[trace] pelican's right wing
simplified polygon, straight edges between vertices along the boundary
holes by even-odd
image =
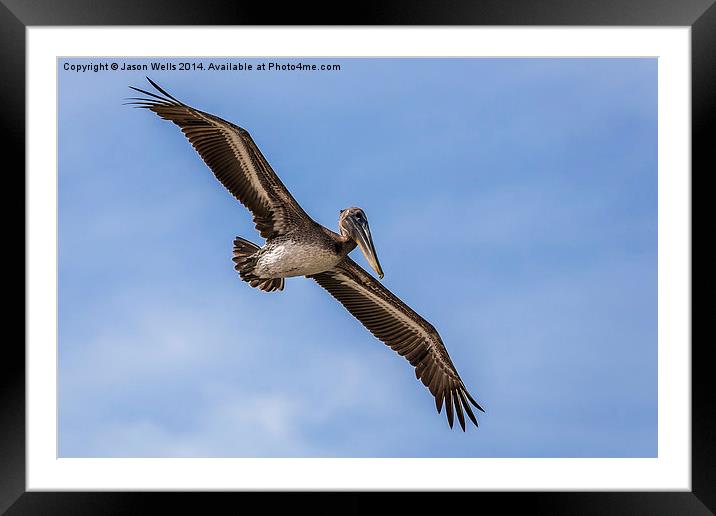
[[[246,130],[221,118],[195,109],[177,100],[148,78],[158,94],[132,87],[131,88],[149,97],[130,98],[132,104],[152,111],[162,118],[171,121],[179,126],[192,145],[217,178],[229,192],[252,212],[256,227],[263,238],[271,238],[285,233],[311,220],[282,183]]]
[[[375,336],[409,361],[415,368],[415,374],[430,391],[435,398],[437,410],[441,411],[444,401],[449,425],[453,427],[453,406],[463,431],[465,427],[464,410],[475,425],[479,424],[469,404],[483,410],[469,393],[457,372],[439,335],[434,327],[404,303],[351,259],[347,257],[332,270],[310,276],[335,298]]]

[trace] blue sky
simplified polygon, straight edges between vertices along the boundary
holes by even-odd
[[[63,457],[651,457],[657,454],[657,60],[651,59],[305,59],[301,62],[339,63],[342,70],[327,72],[71,72],[59,68],[59,449]],[[246,127],[290,191],[314,219],[335,231],[339,209],[356,205],[366,210],[385,275],[383,283],[438,329],[466,385],[484,408],[479,429],[451,430],[409,364],[373,337],[318,285],[304,278],[289,279],[283,293],[266,294],[244,284],[232,268],[231,247],[236,234],[261,244],[248,211],[223,190],[174,124],[121,104],[131,85],[147,88],[146,74],[182,101]],[[364,258],[354,251],[354,259],[367,268]]]

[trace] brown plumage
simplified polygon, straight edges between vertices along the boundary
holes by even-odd
[[[178,101],[147,77],[150,83],[165,97],[137,88],[131,88],[152,98],[131,98],[132,104],[149,109],[164,119],[171,121],[179,126],[192,145],[217,178],[229,192],[252,212],[256,228],[263,238],[269,239],[286,233],[310,219],[279,179],[246,130],[216,116],[197,110]]]
[[[383,274],[373,243],[365,213],[359,208],[348,208],[341,211],[338,234],[312,220],[299,205],[279,179],[246,130],[218,117],[195,109],[179,101],[147,78],[158,93],[153,93],[137,88],[133,89],[147,96],[130,98],[135,106],[148,109],[179,126],[192,145],[217,178],[231,194],[251,211],[256,228],[267,241],[263,248],[240,237],[234,240],[233,259],[235,268],[243,280],[260,290],[271,292],[284,290],[284,277],[304,275],[313,279],[336,299],[376,337],[406,359],[415,369],[416,376],[429,390],[434,397],[438,414],[445,405],[448,424],[453,428],[455,414],[461,427],[465,431],[465,413],[474,424],[479,425],[471,406],[483,410],[467,391],[436,329],[347,256],[357,245],[382,279]]]
[[[479,424],[469,404],[483,410],[468,392],[448,354],[436,329],[347,256],[341,263],[331,270],[310,276],[334,297],[376,337],[409,361],[415,369],[415,374],[435,397],[436,407],[440,414],[445,399],[448,422],[453,427],[453,406],[461,427],[465,429],[463,409],[474,424]]]

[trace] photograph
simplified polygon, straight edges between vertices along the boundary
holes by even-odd
[[[658,59],[654,57],[485,58],[121,57],[57,57],[57,408],[58,458],[658,458]]]

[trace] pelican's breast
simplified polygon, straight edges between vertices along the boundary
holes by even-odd
[[[286,277],[312,275],[331,269],[341,261],[344,256],[336,251],[336,247],[332,245],[325,245],[321,242],[284,239],[278,239],[275,241],[267,244],[261,253],[254,270],[259,277],[268,278]]]

